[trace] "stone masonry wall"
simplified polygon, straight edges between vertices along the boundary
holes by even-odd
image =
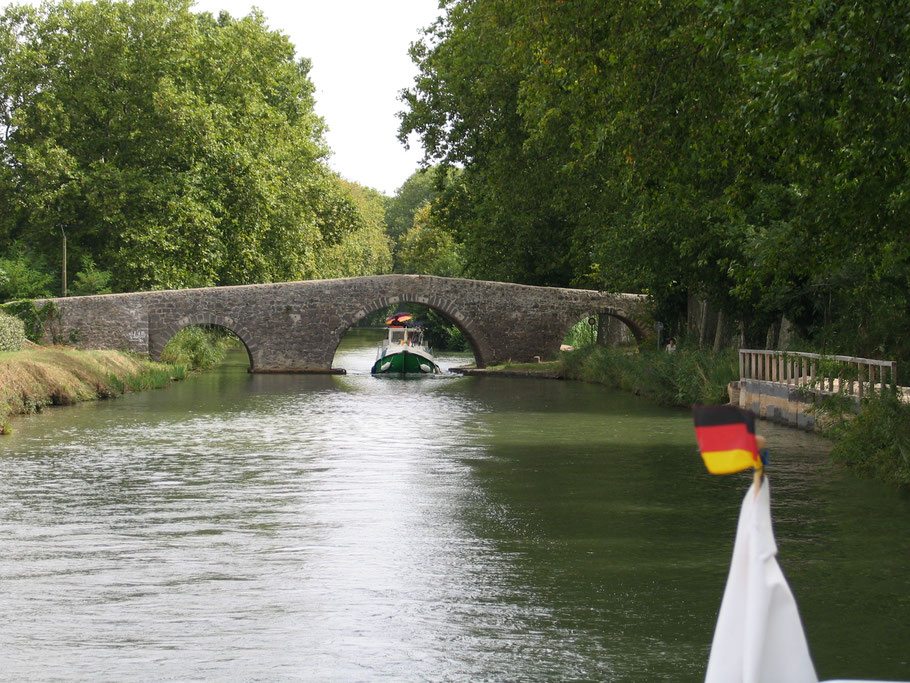
[[[747,379],[743,379],[738,382],[739,407],[748,410],[758,417],[781,424],[812,432],[816,427],[816,416],[812,409],[815,396],[801,392],[799,387],[779,383]]]

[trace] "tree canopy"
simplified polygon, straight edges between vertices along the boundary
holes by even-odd
[[[687,300],[706,299],[729,323],[738,322],[747,342],[764,344],[767,327],[786,318],[810,345],[848,352],[910,357],[910,344],[903,333],[910,313],[910,241],[907,218],[910,147],[910,5],[883,0],[847,4],[826,0],[799,8],[784,2],[660,2],[603,3],[597,0],[465,0],[444,3],[445,13],[410,50],[420,74],[404,97],[400,137],[418,133],[426,149],[425,163],[462,167],[431,211],[459,239],[471,275],[537,284],[572,285],[651,293],[662,318],[681,331]]]
[[[365,217],[349,186],[328,169],[323,121],[315,114],[309,61],[296,58],[294,46],[279,32],[269,30],[260,11],[242,18],[191,12],[191,0],[100,0],[92,3],[64,0],[39,7],[9,6],[0,17],[0,242],[39,254],[57,254],[64,233],[74,262],[89,258],[94,267],[110,272],[115,290],[223,285],[316,277],[358,269],[328,262],[336,246],[359,235],[374,218]],[[384,268],[387,258],[365,247],[372,267]]]

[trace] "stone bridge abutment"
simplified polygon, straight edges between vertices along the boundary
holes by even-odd
[[[229,329],[241,339],[249,354],[252,372],[330,372],[336,349],[345,333],[368,313],[390,306],[411,303],[431,307],[460,328],[471,345],[478,368],[510,360],[518,362],[555,357],[567,330],[584,317],[597,314],[612,316],[622,321],[640,342],[649,335],[647,303],[644,296],[417,275],[389,275],[327,280],[117,294],[53,299],[59,313],[48,323],[47,336],[74,340],[78,347],[131,350],[158,359],[167,341],[179,330],[194,324],[213,324]]]

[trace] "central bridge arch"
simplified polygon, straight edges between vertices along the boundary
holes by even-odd
[[[471,321],[462,319],[461,315],[456,307],[443,301],[428,301],[427,297],[402,295],[404,296],[381,297],[373,301],[365,302],[364,306],[354,314],[350,324],[340,331],[338,339],[338,344],[346,333],[362,319],[374,312],[391,306],[412,304],[425,306],[439,313],[449,321],[457,326],[467,340],[472,350],[476,364],[480,367],[486,365],[484,358],[489,357],[492,352],[486,344],[484,339],[471,329]],[[338,345],[332,350],[333,358]]]

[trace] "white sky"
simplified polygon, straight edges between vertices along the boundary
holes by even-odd
[[[412,139],[410,151],[397,141],[398,120],[396,113],[405,107],[397,98],[400,91],[411,86],[417,71],[407,53],[410,44],[419,38],[421,28],[429,26],[439,13],[437,0],[196,0],[196,10],[212,12],[216,16],[222,9],[237,17],[246,16],[254,5],[264,13],[269,28],[286,34],[296,48],[298,57],[307,57],[313,62],[310,77],[316,88],[316,112],[325,119],[329,129],[326,138],[333,153],[329,165],[343,177],[391,195],[418,167],[423,152],[417,139]]]

